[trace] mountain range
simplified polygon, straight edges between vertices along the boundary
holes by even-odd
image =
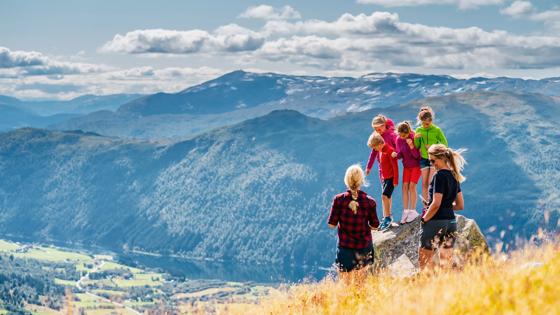
[[[140,94],[117,94],[113,95],[96,96],[94,95],[85,95],[69,100],[60,101],[54,100],[46,101],[30,100],[22,100],[8,96],[0,95],[0,131],[5,131],[23,127],[37,127],[44,128],[50,125],[63,122],[67,120],[101,110],[117,110],[121,105],[126,103],[141,96]]]
[[[472,91],[510,91],[518,93],[537,93],[549,96],[560,96],[560,78],[551,78],[539,80],[529,80],[501,77],[460,79],[443,75],[398,74],[394,73],[373,73],[358,78],[346,77],[296,76],[271,73],[253,73],[241,71],[234,71],[215,79],[186,89],[177,93],[159,93],[134,99],[115,110],[99,111],[51,124],[49,128],[60,130],[78,130],[89,131],[105,135],[142,139],[169,139],[173,141],[185,140],[213,129],[238,123],[250,118],[260,117],[274,110],[288,109],[295,110],[311,117],[327,119],[348,113],[359,112],[375,108],[385,108],[426,97],[441,96]]]
[[[556,183],[560,178],[560,166],[555,156],[555,148],[560,138],[560,129],[554,122],[560,115],[560,103],[555,97],[558,83],[551,79],[541,91],[551,95],[525,93],[520,87],[515,92],[469,90],[449,92],[444,95],[415,99],[396,87],[393,96],[384,96],[384,104],[361,102],[374,108],[350,111],[339,88],[331,91],[333,99],[319,112],[323,92],[296,92],[263,84],[266,93],[247,96],[247,101],[233,92],[228,96],[235,102],[216,101],[217,108],[204,109],[203,103],[196,103],[195,88],[181,95],[193,105],[176,109],[187,114],[177,114],[165,104],[158,109],[147,109],[150,97],[121,106],[115,113],[127,113],[141,120],[147,117],[182,115],[203,116],[236,114],[246,119],[237,123],[219,124],[212,130],[201,129],[187,140],[170,142],[124,138],[83,131],[65,131],[24,128],[0,134],[0,228],[1,236],[99,246],[119,251],[137,250],[205,259],[228,260],[257,263],[327,265],[333,261],[337,233],[327,228],[326,220],[333,195],[344,190],[343,178],[346,167],[357,162],[364,165],[370,152],[365,143],[371,131],[371,118],[381,112],[398,122],[407,119],[413,121],[420,105],[431,105],[437,113],[435,123],[444,130],[452,148],[467,147],[466,181],[463,185],[466,205],[465,215],[476,219],[493,244],[531,235],[547,216],[550,222],[556,222],[559,205]],[[381,184],[373,171],[366,191],[379,200]],[[288,109],[265,111],[284,101],[296,107],[296,93],[300,95],[299,110]],[[400,189],[396,189],[394,208],[395,217],[401,215]],[[264,114],[254,118],[241,113],[255,109],[263,110]],[[339,78],[340,82],[373,80],[372,75],[359,79]],[[236,87],[250,93],[251,89],[243,84]],[[247,107],[235,109],[241,98]],[[304,79],[285,77],[287,81]],[[391,90],[386,87],[383,93],[390,94]],[[326,81],[323,86],[337,85]]]

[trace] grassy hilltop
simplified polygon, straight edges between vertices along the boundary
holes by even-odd
[[[480,263],[467,265],[462,271],[438,272],[432,276],[420,275],[407,279],[393,277],[388,272],[368,277],[363,286],[349,286],[331,279],[327,279],[315,284],[303,284],[289,287],[284,290],[274,291],[257,305],[234,305],[222,307],[219,312],[231,314],[414,314],[560,314],[560,250],[560,243],[556,241],[539,247],[528,247],[516,251],[507,256],[488,256]]]

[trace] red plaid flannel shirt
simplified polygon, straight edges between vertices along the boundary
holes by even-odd
[[[350,191],[339,194],[334,198],[329,217],[328,224],[333,225],[338,225],[339,247],[354,249],[362,249],[368,247],[372,241],[371,228],[378,228],[379,222],[376,212],[376,204],[375,200],[360,189],[357,200],[359,206],[356,214],[349,208],[349,204],[352,200],[352,196]]]

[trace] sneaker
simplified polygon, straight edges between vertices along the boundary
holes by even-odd
[[[409,223],[413,221],[419,216],[418,212],[414,209],[409,209],[407,213],[408,214],[406,218],[406,223]]]
[[[381,231],[384,231],[390,228],[391,227],[392,219],[391,217],[384,217],[379,227],[380,232]]]
[[[400,223],[400,224],[404,224],[407,223],[407,218],[409,215],[409,211],[411,210],[405,209],[403,211],[402,217]]]

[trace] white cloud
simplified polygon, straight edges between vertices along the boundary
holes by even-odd
[[[100,72],[108,69],[108,67],[100,65],[95,65],[86,63],[70,62],[66,62],[55,60],[35,51],[13,51],[5,47],[0,47],[0,76],[10,73],[13,75],[23,74],[21,75],[45,75],[68,74],[75,74]],[[11,69],[10,71],[6,71],[6,69]]]
[[[515,1],[512,3],[507,7],[500,10],[501,14],[508,15],[514,17],[519,17],[525,15],[526,15],[532,12],[534,8],[531,2],[527,1]]]
[[[553,10],[544,11],[532,14],[530,17],[531,20],[542,22],[547,26],[553,30],[553,31],[558,32],[560,31],[560,9],[551,9]]]
[[[491,69],[541,69],[560,65],[560,36],[517,35],[498,30],[486,31],[477,27],[459,28],[437,27],[400,21],[398,14],[387,12],[374,12],[370,15],[345,13],[333,21],[327,21],[314,19],[298,21],[275,20],[269,21],[259,30],[252,30],[233,24],[222,26],[210,33],[202,30],[139,30],[116,36],[102,48],[103,50],[130,53],[151,53],[190,54],[204,52],[206,56],[221,56],[249,67],[258,62],[290,63],[301,66],[333,71],[339,68],[349,68],[356,64],[351,59],[364,60],[373,65],[383,64],[387,67],[424,67],[428,69],[472,69],[473,73]],[[543,15],[539,18],[552,20],[555,14]]]
[[[301,14],[292,7],[287,5],[281,8],[275,8],[269,5],[259,5],[255,6],[249,7],[246,11],[239,15],[240,18],[247,18],[267,20],[282,20],[301,19]]]
[[[373,4],[388,7],[414,6],[431,5],[457,5],[461,9],[472,9],[477,8],[481,6],[496,5],[503,3],[503,0],[357,0],[358,3],[365,4]]]
[[[115,35],[113,39],[102,46],[100,52],[130,53],[130,54],[153,53],[188,54],[197,53],[205,51],[217,51],[232,52],[249,50],[253,50],[262,45],[263,41],[259,34],[250,30],[234,24],[230,24],[219,28],[212,33],[198,29],[185,31],[158,29],[137,30],[129,32],[124,35],[119,34]]]
[[[251,29],[234,24],[223,25],[212,31],[200,30],[167,30],[163,29],[133,30],[123,35],[119,34],[99,49],[103,51],[147,55],[155,58],[138,60],[164,64],[163,68],[149,66],[126,69],[116,69],[87,63],[87,56],[82,56],[79,62],[65,62],[61,57],[55,58],[36,52],[11,51],[6,48],[0,49],[0,94],[21,95],[48,95],[67,98],[79,94],[102,94],[163,91],[174,92],[196,83],[212,78],[231,69],[260,69],[267,71],[331,75],[358,75],[373,71],[390,71],[436,73],[481,73],[522,74],[523,69],[535,69],[550,76],[554,69],[560,68],[560,38],[556,32],[545,35],[518,35],[502,30],[487,31],[478,27],[458,28],[430,26],[402,21],[398,14],[387,12],[374,12],[370,14],[354,14],[346,13],[331,21],[314,19],[290,21],[277,19],[268,21],[259,28]],[[552,10],[541,12],[534,11],[522,17],[552,25],[560,19],[560,11]],[[227,64],[229,69],[168,67],[177,60],[206,64],[219,60],[218,64]],[[168,54],[170,59],[161,59],[162,54]],[[58,88],[49,85],[59,85],[58,93],[54,93]]]
[[[27,99],[70,99],[85,94],[104,95],[122,93],[138,93],[149,94],[163,91],[168,92],[178,92],[190,86],[206,81],[224,73],[227,70],[207,67],[194,68],[184,67],[155,68],[147,66],[96,73],[88,73],[57,77],[43,76],[0,77],[0,94]]]

